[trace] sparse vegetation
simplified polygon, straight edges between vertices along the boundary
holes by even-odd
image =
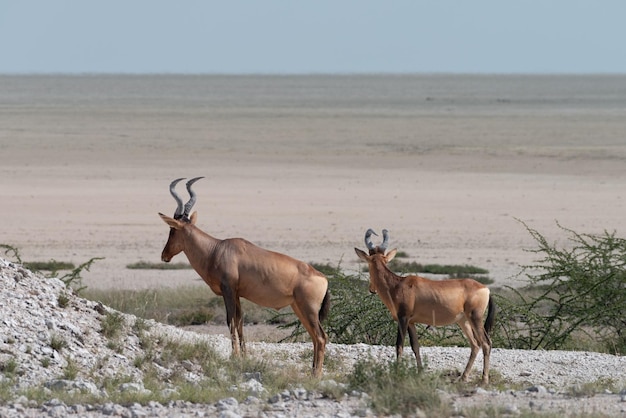
[[[107,312],[105,316],[101,320],[101,333],[106,337],[110,339],[116,338],[122,330],[124,323],[124,318],[122,314],[118,312]]]
[[[57,303],[60,308],[65,308],[69,305],[70,299],[66,293],[60,293],[57,298]]]
[[[67,347],[67,341],[57,334],[52,334],[51,336],[50,343],[50,347],[58,352],[60,352],[65,348]]]
[[[98,260],[102,260],[105,258],[99,257],[95,257],[81,264],[70,272],[62,276],[57,277],[64,282],[67,287],[71,287],[75,292],[80,293],[87,287],[83,285],[82,279],[82,275],[83,271],[89,271],[93,263]]]
[[[437,391],[445,387],[444,380],[440,375],[433,373],[418,373],[415,363],[405,360],[382,363],[373,359],[356,362],[352,373],[347,377],[351,389],[362,391],[370,395],[372,409],[378,414],[388,415],[441,417],[449,417],[452,413],[450,405],[442,400]]]
[[[80,370],[78,364],[69,356],[65,358],[66,362],[66,365],[63,370],[63,375],[61,376],[65,379],[71,380],[76,379]]]
[[[621,389],[619,385],[611,379],[604,378],[591,382],[582,383],[571,387],[566,391],[570,396],[577,397],[590,397],[596,394],[608,391],[612,393],[618,393]]]
[[[533,251],[539,258],[536,265],[526,266],[528,285],[518,289],[507,286],[497,300],[500,306],[499,323],[494,338],[499,346],[524,349],[584,349],[594,345],[593,349],[619,354],[626,354],[626,319],[623,308],[626,304],[626,240],[607,232],[602,235],[580,234],[559,226],[569,234],[569,248],[558,248],[537,231],[525,226],[538,245]],[[596,347],[599,342],[604,347]]]
[[[2,363],[0,363],[0,372],[4,375],[9,377],[14,375],[18,369],[18,365],[14,358],[9,358],[9,359]]]
[[[32,271],[42,271],[51,272],[52,275],[54,275],[58,272],[64,270],[70,270],[75,269],[75,265],[69,262],[57,261],[53,259],[48,261],[43,261],[25,262],[24,267]]]
[[[223,359],[206,343],[184,343],[154,338],[148,332],[149,328],[144,318],[179,325],[208,322],[224,323],[223,299],[213,295],[204,284],[184,288],[137,291],[94,291],[83,288],[80,274],[99,258],[93,258],[63,277],[66,284],[83,289],[84,295],[121,311],[139,316],[132,326],[139,338],[144,352],[135,358],[133,364],[144,372],[144,385],[152,394],[122,393],[117,389],[124,380],[124,376],[102,379],[92,376],[98,386],[106,390],[112,402],[166,402],[173,398],[196,402],[211,403],[226,396],[245,397],[245,392],[230,391],[250,373],[260,376],[267,391],[273,393],[298,385],[323,392],[327,396],[339,399],[348,390],[366,391],[371,397],[371,407],[377,414],[448,416],[452,411],[439,397],[439,391],[464,390],[450,383],[453,377],[436,373],[418,373],[412,360],[383,363],[373,359],[358,362],[349,374],[338,374],[331,358],[326,359],[325,370],[327,376],[348,385],[330,390],[321,387],[320,382],[308,377],[308,361],[293,367],[273,368],[263,361],[252,359]],[[526,287],[494,289],[500,306],[494,342],[495,346],[521,348],[589,348],[623,354],[626,350],[626,324],[621,307],[626,305],[626,241],[610,233],[598,236],[581,234],[565,229],[570,235],[570,249],[558,248],[536,231],[526,227],[539,246],[534,252],[541,258],[536,265],[526,267],[529,283]],[[313,265],[329,277],[332,300],[331,314],[324,326],[334,343],[359,343],[394,345],[397,326],[380,299],[367,291],[367,275],[348,275],[337,265]],[[243,300],[248,322],[271,322],[293,331],[289,339],[308,338],[302,326],[290,312],[276,314]],[[431,329],[419,326],[420,345],[464,345],[464,339],[456,326]],[[462,276],[487,273],[483,270],[470,266],[424,266],[414,263],[405,263],[396,269]],[[110,311],[102,317],[102,331],[113,348],[125,324],[121,313]],[[156,372],[155,362],[169,366],[186,361],[206,378],[202,383],[190,383],[184,379],[184,370],[178,365],[166,380]],[[14,398],[7,391],[19,368],[15,360],[9,359],[0,364],[0,402]],[[605,390],[618,390],[614,382],[601,380],[570,387],[568,393],[575,397],[591,396]],[[96,401],[96,395],[52,393],[56,397],[71,403]],[[77,364],[67,356],[62,378],[74,379],[80,371]],[[60,336],[52,334],[49,346],[60,352],[68,345]],[[66,307],[70,296],[62,293],[57,300],[59,307]],[[11,246],[1,245],[7,251],[19,260],[19,251]],[[163,391],[169,384],[177,387],[176,395],[166,395]],[[498,383],[497,373],[491,383],[510,388],[506,382]],[[483,409],[478,413],[496,414],[500,412]],[[48,367],[51,360],[43,358],[42,365]],[[40,393],[42,399],[51,395]],[[29,393],[29,399],[38,399]]]
[[[16,262],[21,264],[22,262],[21,255],[20,257],[19,249],[11,245],[5,244],[0,244],[0,249],[1,249],[5,250],[3,251],[4,255],[16,260]],[[9,254],[13,254],[10,257]]]
[[[182,262],[176,263],[168,263],[162,262],[156,263],[143,261],[139,261],[134,263],[129,264],[125,267],[128,269],[147,269],[166,270],[170,270],[191,269],[191,266],[187,263]]]
[[[155,356],[155,352],[136,358],[133,363],[144,372],[144,386],[150,389],[153,393],[148,400],[154,399],[163,401],[159,394],[165,387],[173,385],[177,387],[176,398],[198,403],[211,403],[228,396],[234,396],[242,401],[248,394],[246,390],[237,391],[232,389],[247,380],[251,375],[263,382],[263,387],[270,393],[277,393],[292,385],[304,382],[318,382],[312,378],[304,377],[300,370],[295,371],[288,367],[280,369],[274,369],[265,361],[249,357],[225,359],[218,355],[213,347],[205,342],[183,342],[166,339],[158,343],[158,360]],[[199,383],[190,383],[185,379],[180,366],[174,369],[167,379],[167,386],[162,378],[156,373],[155,362],[170,367],[174,364],[185,364],[204,376],[205,380]]]
[[[138,290],[109,290],[87,289],[81,294],[86,298],[100,302],[119,311],[131,314],[146,319],[153,319],[166,324],[181,326],[203,324],[207,322],[225,324],[225,311],[222,298],[214,295],[204,283],[198,285],[184,286],[173,288],[162,288]],[[273,316],[272,312],[246,300],[242,300],[242,308],[244,312],[246,323],[265,323]]]
[[[23,264],[24,267],[32,271],[44,271],[48,272],[47,277],[55,277],[64,282],[66,286],[71,287],[74,291],[78,293],[82,291],[87,287],[83,285],[81,274],[85,271],[89,271],[91,266],[95,261],[105,259],[101,257],[95,257],[75,267],[73,263],[53,260],[46,262],[23,262],[18,249],[13,246],[6,244],[0,244],[0,249],[4,249],[4,254],[7,255],[12,252],[12,257],[19,263]],[[59,277],[58,272],[64,270],[72,270],[69,272]]]
[[[425,273],[443,275],[453,278],[459,278],[472,277],[476,275],[485,275],[489,273],[488,270],[474,266],[468,265],[450,265],[428,264],[423,264],[415,262],[405,262],[394,259],[389,264],[389,268],[393,271],[399,273]]]

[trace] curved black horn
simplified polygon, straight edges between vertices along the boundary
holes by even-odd
[[[189,201],[184,205],[184,209],[183,216],[184,218],[188,218],[190,210],[191,210],[194,205],[196,201],[196,195],[194,191],[192,190],[191,186],[197,181],[205,177],[197,177],[190,180],[186,183],[186,187],[189,193],[190,197]]]
[[[372,234],[376,236],[378,236],[373,229],[370,228],[366,231],[365,236],[365,244],[369,250],[373,250],[375,247],[371,240],[371,236]]]
[[[382,232],[383,237],[383,241],[381,245],[379,247],[381,250],[386,251],[387,248],[389,243],[388,244],[389,236],[388,231],[387,229],[383,229]]]
[[[183,213],[183,204],[182,200],[175,190],[176,185],[181,181],[185,179],[183,178],[178,178],[170,183],[169,189],[171,194],[177,203],[177,208],[175,211],[174,215],[174,219],[179,219],[182,217]]]

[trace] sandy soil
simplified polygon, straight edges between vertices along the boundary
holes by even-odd
[[[14,100],[4,89],[4,103],[0,119],[0,242],[18,247],[26,261],[55,259],[80,263],[92,257],[106,257],[83,276],[88,287],[142,288],[193,283],[198,277],[192,270],[172,272],[128,270],[126,264],[141,260],[158,262],[169,230],[156,213],[172,214],[176,206],[167,189],[173,178],[206,176],[196,184],[199,227],[219,238],[241,236],[262,246],[307,261],[337,263],[348,269],[358,268],[353,248],[362,247],[365,229],[390,229],[391,246],[407,252],[412,259],[423,263],[471,264],[487,268],[497,283],[512,283],[521,265],[532,262],[534,256],[524,250],[534,245],[521,220],[551,240],[568,245],[555,222],[579,232],[600,233],[608,229],[626,235],[626,120],[622,104],[597,107],[594,103],[580,105],[574,92],[570,102],[545,110],[494,99],[478,110],[464,105],[437,104],[436,96],[421,100],[433,109],[409,108],[406,112],[387,105],[351,104],[338,108],[273,104],[263,107],[197,105],[191,100],[179,102],[167,97],[145,102],[99,100],[93,91],[87,103],[65,98],[62,92],[46,102],[42,87]],[[9,79],[17,84],[46,82]],[[182,255],[173,261],[186,261]]]

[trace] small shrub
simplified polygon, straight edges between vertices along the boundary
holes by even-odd
[[[101,320],[101,332],[105,337],[110,338],[114,338],[118,336],[122,329],[124,325],[124,318],[122,314],[118,312],[108,312]]]
[[[443,386],[443,381],[438,375],[427,373],[419,373],[413,362],[403,358],[399,361],[381,362],[371,359],[358,361],[355,365],[353,370],[347,378],[351,389],[368,393],[371,397],[371,407],[376,413],[386,415],[398,414],[404,416],[415,415],[419,411],[426,416],[433,417],[451,416],[452,411],[449,405],[440,398],[438,392]]]
[[[213,311],[205,307],[194,309],[182,309],[177,311],[173,313],[168,318],[168,324],[180,326],[191,325],[202,325],[207,323],[211,321],[214,316]]]
[[[340,267],[335,265],[331,265],[330,263],[323,264],[311,262],[310,265],[320,272],[327,276],[331,276],[335,275],[340,272]]]
[[[15,399],[15,393],[14,384],[11,379],[0,379],[0,404],[4,405],[11,401]]]
[[[7,257],[11,252],[17,263],[21,264],[22,262],[19,252],[19,251],[16,247],[6,244],[0,244],[0,249],[4,249],[4,253]]]
[[[63,370],[63,378],[69,380],[75,380],[80,370],[80,368],[72,358],[68,357],[66,357],[66,363],[67,363],[64,369]]]
[[[17,371],[18,367],[18,364],[14,358],[11,358],[6,361],[2,363],[0,363],[0,372],[1,372],[5,375],[10,376],[14,375]]]
[[[61,337],[60,335],[54,334],[51,337],[50,344],[49,342],[50,347],[58,352],[67,347],[68,344],[66,340]]]
[[[133,326],[133,330],[139,335],[143,335],[143,334],[151,329],[151,325],[145,320],[142,318],[136,318],[135,322]]]
[[[605,392],[607,390],[613,393],[618,391],[616,383],[613,379],[601,378],[591,382],[587,382],[575,385],[570,387],[567,392],[570,396],[575,397],[591,397],[599,393]]]
[[[60,308],[65,308],[69,305],[70,299],[66,293],[60,293],[57,298],[57,303]]]
[[[59,277],[58,278],[65,283],[66,286],[74,289],[78,293],[82,291],[87,287],[83,285],[81,275],[83,271],[89,271],[91,266],[95,261],[105,259],[101,257],[95,257],[82,264],[72,270],[71,272]]]
[[[607,232],[602,235],[580,234],[557,225],[569,234],[570,248],[558,248],[538,232],[523,224],[537,243],[537,248],[530,251],[540,256],[536,264],[524,267],[529,281],[525,287],[518,289],[508,287],[496,298],[499,306],[499,326],[495,328],[494,343],[504,347],[524,349],[542,349],[583,348],[579,343],[584,340],[602,342],[608,351],[615,354],[626,352],[626,319],[623,309],[626,304],[626,240]]]

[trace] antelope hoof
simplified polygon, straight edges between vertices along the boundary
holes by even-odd
[[[241,353],[239,348],[238,346],[234,346],[232,349],[231,353],[231,357],[236,357],[234,358],[241,357]]]

